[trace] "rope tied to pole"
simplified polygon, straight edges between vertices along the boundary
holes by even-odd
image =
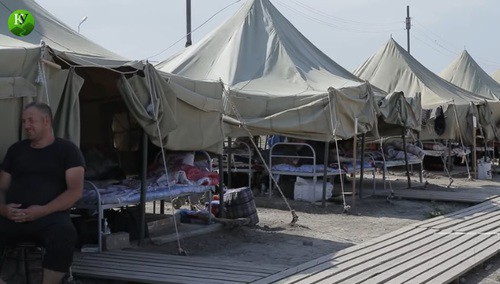
[[[465,151],[466,148],[465,147],[462,137],[461,126],[458,118],[458,114],[456,109],[456,105],[455,104],[453,99],[453,105],[454,115],[456,122],[458,126],[458,130],[459,134],[460,142],[463,150]],[[470,171],[469,164],[467,159],[465,159],[466,167],[468,175],[468,180],[471,181],[472,179],[471,173]]]
[[[335,142],[337,160],[337,164],[340,175],[341,191],[342,195],[343,209],[343,213],[344,213],[348,212],[351,208],[351,206],[346,203],[345,193],[344,186],[344,182],[342,176],[342,168],[340,162],[339,148],[338,143],[338,139],[336,139],[336,134],[338,125],[338,120],[335,121],[335,125],[334,126],[333,119],[334,117],[337,118],[334,106],[332,104],[331,95],[329,92],[328,96],[328,100],[330,108],[330,114],[331,116],[330,121],[330,125],[334,142]],[[354,168],[355,168],[355,163],[353,164]]]
[[[266,163],[264,158],[261,153],[258,149],[258,147],[253,139],[249,139],[253,147],[255,148],[258,155],[261,160],[266,171],[271,178],[273,183],[276,187],[281,195],[292,216],[292,220],[290,223],[291,226],[295,226],[299,219],[299,218],[295,211],[291,207],[284,194],[281,188],[275,178],[272,174],[268,164]],[[224,95],[224,102],[226,105],[229,104],[229,106],[233,112],[243,128],[247,133],[249,138],[252,138],[254,136],[252,134],[232,100],[231,101],[230,95],[221,79],[219,82],[222,86],[223,91]],[[273,188],[269,188],[270,192]]]
[[[147,78],[148,87],[150,91],[150,103],[152,107],[151,110],[156,126],[159,139],[160,146],[164,173],[168,181],[168,171],[167,167],[165,150],[164,148],[161,130],[159,123],[159,100],[157,94],[152,87],[153,84],[152,79],[149,75]],[[180,238],[176,218],[173,218],[173,221],[175,230],[178,249],[178,254],[183,256],[187,256],[187,252],[182,248],[180,242]],[[173,214],[175,214],[175,209],[173,205],[172,199],[172,195],[170,195],[169,200],[171,204]],[[171,186],[169,182],[167,182],[167,187],[170,192],[171,190]]]

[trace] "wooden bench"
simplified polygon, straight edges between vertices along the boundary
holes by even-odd
[[[72,267],[72,272],[77,277],[82,277],[108,279],[146,283],[249,283],[276,273],[287,268],[279,265],[261,265],[256,263],[221,260],[216,258],[183,256],[134,251],[110,251],[99,253],[76,254]]]
[[[316,259],[256,281],[253,283],[404,283],[447,283],[452,281],[499,252],[500,248],[500,198],[498,197],[477,205],[446,215],[423,221],[369,241]]]

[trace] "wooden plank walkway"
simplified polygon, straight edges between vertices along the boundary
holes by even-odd
[[[253,283],[405,283],[448,283],[496,254],[500,251],[500,196],[474,206],[446,215],[423,221],[361,244],[316,259],[256,281]]]
[[[81,253],[76,255],[72,267],[72,272],[76,277],[80,276],[84,277],[148,283],[249,283],[274,274],[288,267],[277,265],[264,265],[248,262],[239,262],[207,257],[197,257],[170,255],[133,251],[111,251],[100,253]]]
[[[493,192],[489,192],[477,190],[463,190],[459,191],[441,190],[413,189],[399,189],[394,191],[394,197],[398,198],[413,199],[423,200],[442,201],[458,202],[473,203],[480,203],[485,201],[500,196],[500,191]],[[377,190],[373,196],[386,197],[390,195],[390,190]]]

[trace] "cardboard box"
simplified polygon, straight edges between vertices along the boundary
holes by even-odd
[[[156,215],[162,217],[159,219],[147,222],[147,227],[149,236],[152,237],[162,235],[170,231],[171,228],[174,228],[174,217],[178,227],[179,225],[180,227],[180,214],[169,215],[165,214],[163,215]]]

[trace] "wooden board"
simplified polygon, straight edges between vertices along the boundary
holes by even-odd
[[[247,283],[258,280],[287,268],[279,265],[265,265],[249,262],[241,262],[198,257],[180,256],[133,251],[115,251],[110,252],[83,254],[76,254],[72,267],[72,271],[74,275],[92,278],[99,278],[146,283]]]
[[[480,203],[485,201],[499,196],[498,194],[486,193],[482,192],[466,191],[443,191],[419,189],[400,189],[393,191],[393,196],[397,198],[416,199],[420,200],[443,201],[457,202],[472,203]],[[386,197],[390,195],[390,191],[384,190],[377,190],[374,195],[377,196]]]
[[[500,198],[497,197],[480,204],[443,216],[423,221],[403,228],[365,243],[319,258],[261,279],[253,283],[389,283],[401,283],[407,281],[418,283],[448,283],[494,255],[500,251]]]

